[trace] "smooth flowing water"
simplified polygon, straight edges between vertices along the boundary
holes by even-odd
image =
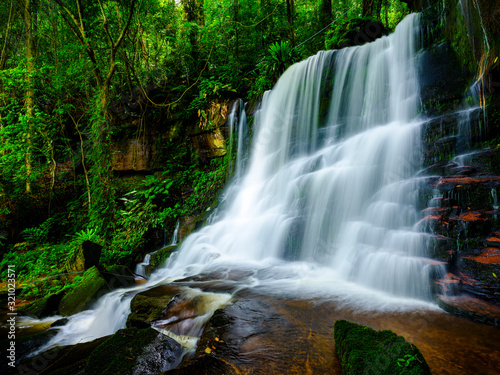
[[[239,269],[238,288],[259,288],[269,294],[330,298],[348,305],[369,309],[432,308],[429,278],[435,267],[426,257],[425,250],[428,236],[415,230],[420,217],[415,205],[419,180],[413,177],[420,167],[420,120],[418,115],[420,100],[415,56],[420,49],[419,15],[411,14],[399,24],[394,34],[363,46],[334,51],[324,51],[288,69],[271,92],[266,93],[255,119],[253,144],[247,166],[233,186],[224,210],[219,210],[209,225],[189,236],[162,269],[154,273],[146,284],[109,293],[92,309],[73,316],[49,345],[74,343],[109,334],[124,326],[131,300],[136,293],[183,277],[218,272],[219,276]],[[243,170],[241,154],[238,160],[238,173]],[[244,115],[240,111],[239,130]]]

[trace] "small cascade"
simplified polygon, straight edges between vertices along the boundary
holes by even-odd
[[[246,104],[240,99],[234,103],[233,107],[228,119],[229,135],[228,150],[228,154],[235,158],[234,165],[230,170],[236,180],[240,179],[242,175],[247,158],[248,160],[249,144],[249,132],[245,108]]]
[[[146,254],[142,262],[137,264],[135,270],[135,274],[142,277],[147,279],[149,273],[148,269],[150,268],[151,260],[152,255],[157,252],[156,251]],[[178,239],[178,233],[180,225],[180,221],[177,221],[177,223],[171,238],[170,243],[167,243],[166,238],[167,238],[166,234],[166,230],[164,228],[164,235],[163,246],[159,249],[169,246],[173,246],[177,245]]]

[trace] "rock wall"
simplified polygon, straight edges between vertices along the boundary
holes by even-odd
[[[423,110],[427,115],[428,120],[422,128],[423,151],[422,156],[425,168],[420,175],[425,177],[420,196],[423,211],[422,230],[433,233],[433,240],[428,248],[435,260],[446,265],[446,274],[436,282],[436,295],[441,306],[452,313],[496,325],[500,323],[500,237],[500,215],[498,199],[500,192],[500,123],[499,59],[500,45],[498,18],[494,15],[500,14],[500,2],[485,0],[447,0],[438,3],[423,14],[426,23],[425,50],[419,57],[422,73],[422,92]]]

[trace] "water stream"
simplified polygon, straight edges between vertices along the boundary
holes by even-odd
[[[323,51],[288,69],[271,92],[265,95],[254,125],[254,139],[247,166],[243,168],[243,155],[238,154],[237,173],[242,174],[236,180],[224,210],[217,211],[210,224],[188,237],[163,268],[155,272],[146,284],[107,293],[93,309],[74,315],[48,345],[77,343],[112,333],[125,325],[130,301],[136,293],[187,276],[211,273],[228,274],[235,270],[239,272],[238,288],[259,289],[269,294],[330,298],[354,308],[392,310],[422,308],[434,309],[431,299],[430,276],[439,267],[426,258],[426,246],[429,236],[415,229],[422,215],[415,209],[420,179],[414,177],[421,166],[419,105],[420,99],[415,56],[421,48],[421,33],[418,14],[411,14],[404,19],[393,34],[366,45],[335,51]],[[244,112],[240,110],[237,132],[247,131]]]

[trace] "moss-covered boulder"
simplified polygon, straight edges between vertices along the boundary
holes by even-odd
[[[44,297],[22,306],[17,309],[17,312],[22,315],[27,315],[39,319],[49,316],[56,315],[58,314],[58,307],[60,302],[64,295],[64,292],[50,294]]]
[[[183,347],[174,340],[151,328],[142,329],[132,328],[118,330],[113,336],[94,350],[88,359],[87,364],[85,368],[84,375],[126,375],[139,374],[143,375],[156,374],[176,367],[180,361]]]
[[[110,289],[106,281],[101,273],[96,266],[94,266],[85,272],[81,281],[77,286],[63,297],[59,305],[59,311],[63,316],[72,315],[82,311],[91,307],[103,294],[107,293]]]
[[[153,296],[146,293],[138,293],[131,301],[131,312],[128,317],[126,324],[127,327],[145,328],[150,326],[152,322],[162,317],[166,309],[174,294],[170,294]]]
[[[93,242],[87,240],[82,243],[74,250],[66,263],[65,268],[70,272],[79,272],[87,270],[95,266],[98,266],[99,264],[102,248],[102,246]]]
[[[387,375],[394,374],[430,374],[430,370],[424,358],[416,346],[406,342],[404,338],[388,330],[380,331],[376,331],[371,328],[360,325],[344,320],[337,320],[334,326],[334,335],[336,348],[341,364],[344,375],[354,375],[366,373],[381,374]]]

